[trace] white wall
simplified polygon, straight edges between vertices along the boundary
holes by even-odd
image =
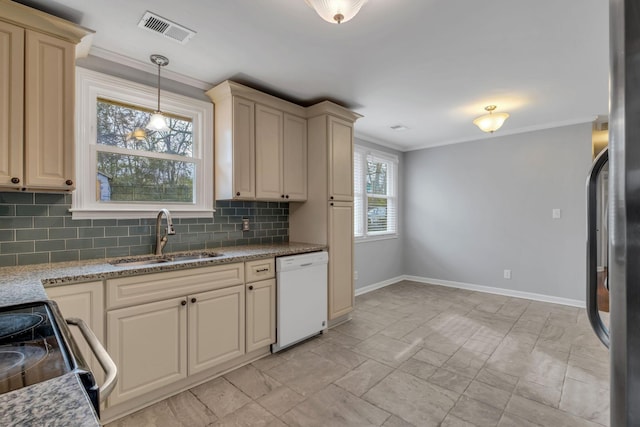
[[[358,274],[358,278],[355,282],[356,289],[361,289],[365,287],[375,285],[400,276],[404,274],[403,252],[404,248],[404,226],[400,221],[398,238],[355,243],[355,264],[354,269]],[[354,142],[358,145],[364,146],[398,156],[399,162],[399,168],[398,203],[402,210],[404,190],[403,176],[402,172],[404,167],[404,153],[362,140],[356,137]]]
[[[409,275],[579,300],[585,300],[586,176],[591,163],[591,124],[583,124],[502,137],[498,135],[477,141],[409,152],[405,153],[403,222],[405,231],[404,272]],[[562,209],[562,219],[552,219],[552,208]],[[503,279],[503,269],[512,269],[512,280]]]

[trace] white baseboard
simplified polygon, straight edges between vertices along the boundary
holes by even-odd
[[[356,289],[354,294],[357,296],[406,280],[421,283],[463,289],[506,296],[532,300],[582,308],[585,308],[585,301],[552,296],[542,294],[492,287],[481,285],[415,276],[406,275],[403,275]]]
[[[356,296],[360,295],[382,288],[399,282],[405,279],[405,275],[402,276],[398,276],[394,278],[389,279],[370,285],[355,289],[355,294]]]
[[[558,304],[582,308],[585,308],[586,304],[585,301],[565,298],[535,293],[519,291],[473,284],[415,276],[405,275],[401,279],[422,283],[469,290],[525,299]]]

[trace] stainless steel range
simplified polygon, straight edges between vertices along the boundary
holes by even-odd
[[[99,417],[100,403],[115,385],[115,366],[102,348],[84,322],[74,319],[64,320],[56,304],[52,301],[43,301],[0,308],[0,394],[12,391],[73,372],[78,375]],[[66,323],[79,326],[90,346],[107,372],[107,378],[102,389],[98,388],[94,376],[72,338]]]

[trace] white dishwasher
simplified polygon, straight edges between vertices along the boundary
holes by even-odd
[[[325,251],[298,255],[276,258],[277,286],[277,342],[272,345],[272,352],[276,352],[319,333],[327,327],[327,275],[328,253]]]

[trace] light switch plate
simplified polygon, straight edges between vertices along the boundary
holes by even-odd
[[[553,209],[552,210],[552,218],[555,219],[560,219],[561,217],[561,209],[555,208]]]

